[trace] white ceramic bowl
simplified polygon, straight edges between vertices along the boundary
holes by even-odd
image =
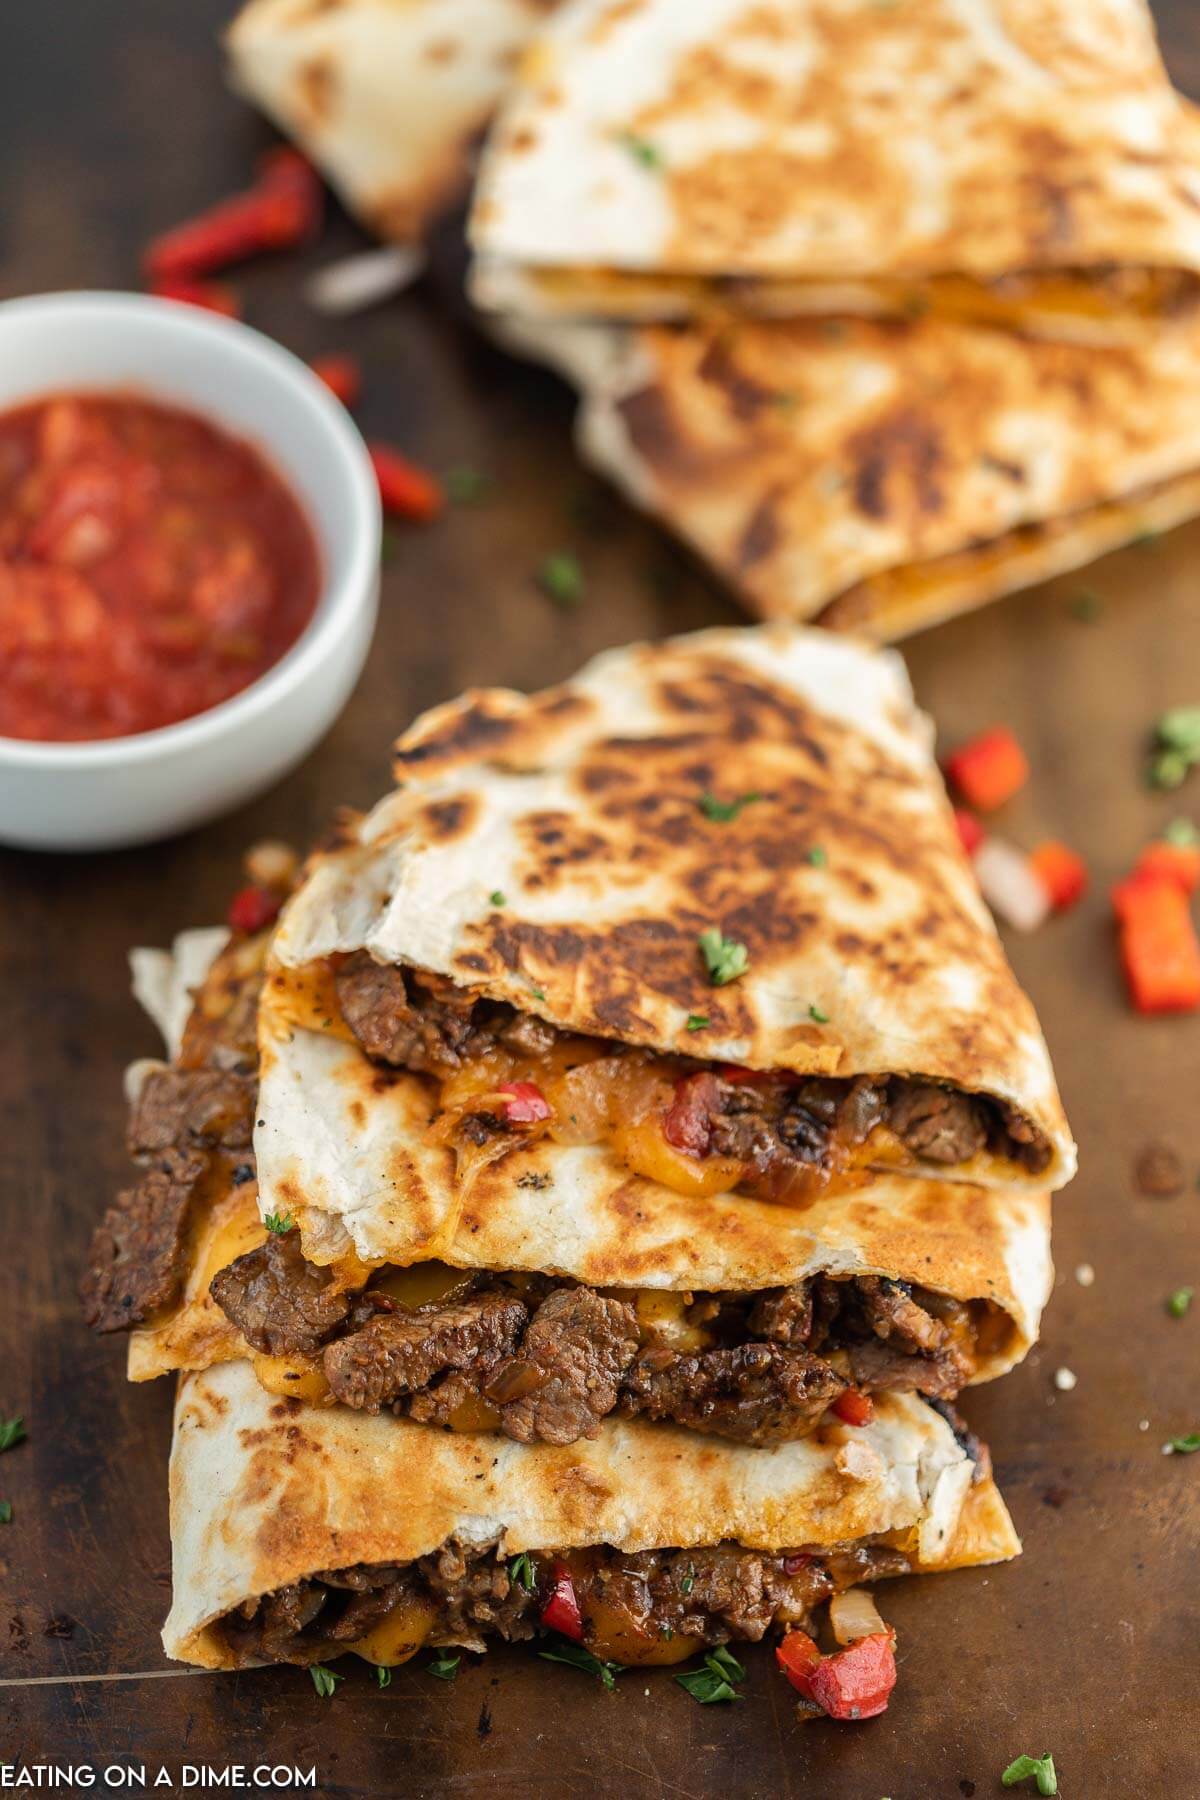
[[[41,743],[0,736],[0,842],[32,848],[86,850],[141,843],[199,824],[254,796],[281,778],[321,739],[345,704],[366,659],[377,614],[381,520],[377,486],[362,440],[344,411],[304,363],[269,339],[243,325],[180,304],[132,294],[80,292],[0,303],[0,411],[59,390],[129,390],[194,411],[259,448],[295,492],[316,532],[324,582],[313,620],[285,656],[245,690],[212,709],[176,724],[134,736],[79,743]]]

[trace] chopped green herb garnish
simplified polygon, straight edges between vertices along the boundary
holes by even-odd
[[[695,1579],[694,1563],[689,1562],[687,1573],[680,1583],[680,1591],[685,1596],[690,1595],[694,1587]]]
[[[1194,1453],[1200,1449],[1200,1432],[1193,1432],[1187,1435],[1174,1437],[1164,1447],[1164,1453],[1179,1454],[1185,1455]]]
[[[315,1689],[318,1695],[323,1698],[330,1698],[334,1693],[336,1684],[345,1677],[322,1665],[316,1664],[310,1667],[310,1675]]]
[[[538,1651],[542,1659],[566,1664],[598,1678],[606,1689],[612,1691],[615,1686],[615,1675],[623,1671],[624,1665],[600,1660],[582,1646],[564,1640],[553,1649]]]
[[[1084,590],[1074,597],[1069,604],[1070,613],[1075,618],[1084,622],[1091,622],[1100,616],[1103,609],[1100,597],[1092,591]]]
[[[688,1015],[685,1028],[690,1032],[696,1032],[708,1028],[710,1021],[709,1015],[693,1014]]]
[[[269,1232],[276,1235],[285,1235],[293,1229],[294,1221],[291,1215],[282,1215],[275,1213],[269,1213],[264,1220],[264,1224]]]
[[[1179,847],[1189,848],[1200,844],[1200,830],[1191,820],[1180,817],[1169,822],[1163,833],[1164,840]]]
[[[1167,1300],[1167,1310],[1171,1316],[1178,1319],[1184,1317],[1190,1308],[1194,1293],[1194,1289],[1190,1286],[1183,1286],[1173,1292]]]
[[[674,1676],[675,1681],[701,1704],[732,1701],[742,1698],[736,1692],[733,1684],[745,1679],[744,1667],[722,1646],[705,1656],[703,1668]]]
[[[500,907],[506,905],[506,896],[501,890],[495,890],[490,895],[490,902],[493,906]]]
[[[829,1022],[829,1015],[822,1010],[818,1005],[812,1004],[809,1008],[809,1015],[812,1020],[819,1024],[824,1024]]]
[[[737,818],[743,808],[760,800],[762,795],[755,793],[747,793],[726,803],[707,790],[698,800],[698,806],[707,818],[715,822],[729,822]]]
[[[1191,767],[1200,762],[1200,706],[1188,706],[1169,710],[1160,717],[1155,727],[1155,748],[1149,770],[1149,778],[1153,786],[1170,789],[1181,785]]]
[[[511,1584],[518,1585],[528,1593],[533,1593],[535,1585],[534,1571],[529,1553],[521,1553],[508,1565],[508,1575]]]
[[[659,169],[662,165],[662,156],[656,146],[649,141],[633,133],[627,132],[622,134],[618,140],[634,159],[644,167],[650,169]]]
[[[6,1524],[11,1522],[13,1514],[12,1502],[6,1500],[0,1500],[0,1524]]]
[[[461,1655],[450,1656],[442,1653],[426,1666],[426,1672],[437,1679],[448,1682],[455,1679],[461,1660]]]
[[[1052,1755],[1047,1753],[1038,1759],[1024,1754],[1018,1757],[1006,1768],[1001,1777],[1002,1785],[1008,1789],[1031,1777],[1035,1778],[1039,1796],[1057,1796],[1057,1779]]]
[[[479,470],[467,465],[459,465],[447,471],[444,481],[445,493],[454,504],[471,504],[477,502],[487,494],[491,485],[490,478]]]
[[[392,1669],[384,1665],[377,1665],[375,1669],[375,1678],[379,1688],[384,1689],[390,1686],[392,1679]]]
[[[734,940],[725,938],[719,928],[711,927],[700,934],[698,942],[712,985],[721,986],[730,983],[745,973],[749,966],[749,955],[745,945]]]
[[[538,582],[542,589],[555,604],[565,608],[571,608],[579,604],[583,597],[584,585],[583,573],[577,557],[572,552],[560,551],[549,555],[543,560],[538,572]]]
[[[531,984],[529,990],[533,998],[541,1002],[545,1002],[546,996],[543,990],[539,987]]]
[[[813,867],[825,867],[828,861],[828,855],[824,848],[817,846],[812,846],[807,853],[807,860]]]
[[[22,1417],[18,1416],[8,1420],[0,1419],[0,1451],[7,1451],[26,1439],[27,1434],[25,1430]]]

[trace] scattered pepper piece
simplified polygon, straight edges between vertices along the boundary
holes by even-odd
[[[546,1628],[557,1631],[575,1643],[581,1643],[583,1635],[582,1615],[577,1599],[569,1566],[563,1560],[557,1560],[551,1565],[552,1588],[541,1609],[540,1620]]]
[[[1087,891],[1089,880],[1087,866],[1079,854],[1060,842],[1053,840],[1047,840],[1035,848],[1030,856],[1030,862],[1035,874],[1045,887],[1055,910],[1065,910],[1076,904]]]
[[[1172,881],[1136,877],[1125,884],[1118,904],[1121,958],[1134,1007],[1145,1013],[1192,1011],[1200,1006],[1200,945],[1194,929],[1185,892]]]
[[[251,885],[240,890],[232,897],[227,914],[227,923],[232,931],[248,935],[258,932],[274,921],[282,907],[282,896],[276,891],[257,885]]]
[[[368,453],[377,478],[383,508],[386,514],[423,523],[435,518],[444,508],[444,494],[437,480],[390,445],[378,441],[368,442]]]
[[[1167,839],[1153,841],[1141,853],[1135,865],[1133,878],[1160,879],[1175,883],[1187,894],[1193,893],[1200,884],[1200,844],[1183,844]]]
[[[840,1420],[853,1426],[864,1426],[870,1423],[874,1416],[874,1407],[871,1398],[857,1389],[851,1387],[843,1390],[832,1403],[831,1409]]]
[[[194,306],[229,318],[240,318],[242,309],[236,293],[224,284],[176,277],[156,279],[151,285],[150,292],[156,297]]]
[[[954,822],[962,846],[968,857],[973,857],[984,840],[986,834],[983,826],[973,813],[957,807],[954,811]]]
[[[323,190],[312,166],[297,152],[286,147],[268,153],[261,161],[258,180],[251,188],[218,203],[152,241],[142,258],[145,271],[153,281],[192,280],[216,272],[262,251],[295,247],[314,235],[321,221]]]
[[[801,1631],[789,1632],[776,1649],[776,1660],[793,1687],[806,1699],[819,1705],[830,1717],[840,1720],[866,1719],[884,1712],[896,1680],[893,1633],[889,1631],[865,1636],[833,1654],[824,1657],[810,1637]]]
[[[1025,785],[1030,773],[1027,758],[1012,732],[1007,727],[996,727],[981,734],[962,746],[947,759],[946,770],[948,778],[963,800],[979,811],[988,812],[1000,807]]]
[[[360,395],[362,384],[361,368],[357,359],[351,355],[343,353],[331,353],[313,358],[309,366],[331,393],[348,409],[356,403]]]

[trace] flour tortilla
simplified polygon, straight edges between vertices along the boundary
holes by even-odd
[[[582,392],[577,434],[584,458],[704,556],[758,616],[849,627],[878,639],[895,639],[1041,579],[1070,570],[1149,531],[1162,531],[1200,513],[1200,314],[1188,313],[1121,346],[1080,347],[930,317],[900,324],[852,320],[637,329],[504,324],[504,341],[560,369]]]
[[[479,304],[546,316],[687,317],[717,309],[781,314],[895,310],[920,293],[940,304],[1096,337],[1127,308],[1160,315],[1200,271],[1200,130],[1197,112],[1170,87],[1145,0],[791,0],[568,0],[529,49],[492,134],[477,188],[470,233],[479,261],[474,286]]]
[[[174,1593],[162,1640],[169,1656],[212,1669],[234,1666],[212,1624],[240,1605],[324,1569],[367,1563],[406,1563],[435,1550],[452,1536],[472,1545],[500,1540],[505,1554],[606,1544],[631,1552],[656,1547],[694,1547],[732,1540],[754,1548],[825,1547],[892,1532],[911,1536],[920,1568],[943,1569],[1002,1560],[1019,1553],[1019,1541],[991,1479],[971,1485],[974,1466],[941,1416],[911,1395],[881,1395],[872,1425],[856,1429],[840,1425],[799,1443],[764,1449],[725,1443],[669,1426],[610,1421],[596,1440],[563,1448],[430,1430],[406,1422],[273,1399],[258,1386],[247,1364],[231,1363],[180,1379],[170,1477]]]
[[[547,0],[250,0],[229,29],[227,46],[233,83],[302,146],[364,223],[384,236],[407,241],[420,235],[438,212],[458,199],[469,177],[473,146],[509,79],[520,49],[545,12]]]
[[[901,660],[827,633],[778,628],[712,632],[603,654],[571,681],[531,697],[483,689],[424,715],[397,744],[397,789],[316,858],[283,915],[271,952],[278,969],[300,975],[319,958],[365,949],[378,960],[428,969],[571,1030],[721,1063],[843,1077],[864,1073],[918,1075],[1007,1101],[1047,1135],[1053,1159],[1038,1177],[983,1152],[960,1166],[917,1165],[916,1173],[1044,1191],[1068,1180],[1076,1157],[1035,1014],[1015,980],[961,848],[933,757],[931,724],[916,710]],[[410,1172],[410,1148],[389,1119],[389,1083],[362,1092],[353,1062],[337,1060],[337,1022],[303,1017],[286,978],[268,982],[259,1024],[263,1088],[256,1145],[264,1202],[291,1211],[287,1181],[351,1162],[360,1177],[344,1207],[380,1240]],[[714,926],[749,950],[749,971],[728,985],[712,987],[698,949],[698,934]],[[698,805],[704,789],[759,797],[728,823],[712,823]],[[327,1038],[336,1073],[319,1066],[299,1030]],[[343,1105],[354,1130],[327,1123]]]

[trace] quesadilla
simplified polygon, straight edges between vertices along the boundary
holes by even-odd
[[[889,323],[853,319],[653,328],[504,325],[509,344],[557,367],[582,391],[577,433],[582,455],[639,505],[662,519],[725,576],[754,613],[895,639],[1200,513],[1200,318],[1199,314],[1143,330],[1137,343],[1106,347],[1065,344],[934,318]]]
[[[902,315],[914,308],[1098,342],[1123,337],[1128,321],[1164,317],[1195,296],[1200,265],[1200,113],[1171,89],[1145,0],[925,0],[690,0],[569,0],[529,48],[488,143],[471,218],[477,303],[530,316],[647,319],[849,313]]]
[[[421,235],[440,211],[456,202],[467,185],[474,144],[508,81],[521,47],[545,12],[549,0],[250,0],[227,32],[232,82],[302,147],[364,224],[384,236],[406,241]]]
[[[674,1664],[722,1641],[755,1641],[779,1626],[809,1626],[815,1605],[854,1584],[914,1570],[945,1570],[1008,1559],[1021,1549],[981,1449],[912,1396],[888,1395],[864,1430],[833,1425],[819,1438],[766,1450],[706,1442],[684,1432],[630,1422],[610,1425],[597,1441],[568,1449],[499,1443],[488,1437],[422,1433],[418,1427],[270,1398],[243,1364],[233,1363],[181,1379],[170,1468],[174,1598],[163,1636],[168,1655],[203,1667],[229,1669],[268,1662],[321,1663],[348,1651],[378,1665],[402,1664],[424,1643],[482,1649],[491,1637],[521,1641],[559,1620],[548,1599],[569,1594],[575,1615],[560,1626],[596,1656],[625,1664]]]

